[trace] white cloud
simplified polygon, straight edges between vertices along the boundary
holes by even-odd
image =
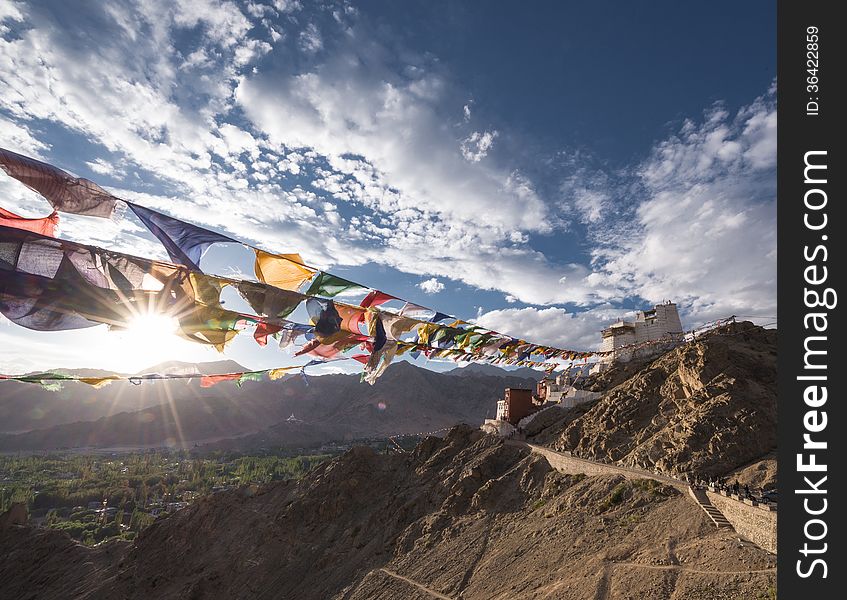
[[[252,134],[229,123],[224,123],[217,129],[224,142],[228,154],[237,156],[243,152],[247,152],[252,156],[256,157],[260,154],[259,144]]]
[[[276,250],[299,250],[316,265],[386,263],[408,272],[454,277],[490,289],[502,289],[533,302],[561,301],[562,290],[578,289],[577,300],[588,298],[588,291],[577,287],[547,289],[546,269],[560,269],[540,254],[521,248],[511,256],[500,255],[502,244],[524,245],[528,239],[520,230],[550,231],[546,206],[520,172],[462,162],[452,133],[445,128],[436,104],[446,91],[443,79],[418,67],[412,80],[401,79],[388,68],[390,52],[358,31],[347,46],[301,76],[253,75],[243,81],[238,75],[239,49],[252,47],[245,35],[248,22],[231,2],[220,5],[227,15],[214,11],[188,19],[183,5],[172,8],[151,1],[132,6],[113,5],[109,13],[116,31],[100,31],[103,42],[97,45],[80,44],[63,33],[69,26],[83,31],[88,21],[59,25],[43,15],[29,15],[34,25],[17,38],[0,40],[0,84],[16,93],[4,95],[0,104],[19,123],[34,119],[53,122],[106,147],[113,156],[138,166],[144,184],[164,185],[159,193],[120,190],[127,199],[140,198],[150,206]],[[337,201],[351,202],[364,209],[356,224],[315,200],[313,191],[291,189],[268,165],[301,177],[316,158],[331,164],[314,183]],[[99,230],[85,220],[65,219],[65,234],[80,241],[104,244],[130,241],[146,251],[151,247],[122,220],[117,228]],[[196,26],[204,33],[200,45],[186,52],[175,47],[176,30]],[[258,131],[229,120],[235,88],[243,109],[255,119]],[[20,134],[20,149],[35,154],[36,137]],[[229,21],[241,37],[233,42],[221,26]],[[130,44],[124,42],[129,31],[149,31]],[[94,172],[106,173],[109,165],[89,159]],[[521,253],[536,266],[520,268]]]
[[[513,308],[489,311],[478,316],[474,321],[487,328],[509,335],[556,347],[577,350],[593,350],[598,348],[601,342],[600,331],[610,323],[619,318],[629,315],[631,311],[606,307],[595,308],[577,313],[569,312],[562,308],[556,307],[541,308],[528,307],[519,309]]]
[[[649,159],[625,172],[596,176],[578,169],[561,191],[565,199],[554,205],[516,165],[498,161],[509,152],[489,153],[495,139],[502,145],[512,138],[494,130],[471,133],[458,148],[454,111],[468,91],[457,89],[436,59],[411,55],[398,73],[397,55],[345,9],[334,14],[339,30],[303,28],[299,2],[275,2],[280,21],[290,34],[274,47],[250,36],[268,36],[267,10],[228,2],[143,0],[137,3],[111,4],[98,26],[97,44],[91,44],[91,24],[82,11],[72,23],[59,23],[21,3],[13,6],[29,24],[13,36],[0,36],[0,135],[13,150],[50,159],[40,127],[57,124],[79,139],[82,154],[91,142],[98,148],[81,157],[95,173],[120,166],[137,177],[120,195],[278,251],[299,251],[316,266],[363,264],[372,261],[436,280],[447,278],[508,295],[507,301],[543,305],[570,303],[588,307],[637,295],[649,301],[674,298],[692,319],[758,310],[771,314],[775,303],[774,176],[776,116],[772,92],[734,116],[718,106],[700,124],[689,120],[676,134],[657,144]],[[146,252],[162,252],[127,220],[105,227],[71,216],[62,222],[70,237],[103,245],[128,244]],[[574,212],[588,229],[591,257],[570,262],[530,247],[540,236],[562,231]],[[42,214],[45,204],[0,177],[0,189],[28,214]],[[287,55],[313,34],[318,36],[294,62]],[[261,73],[243,74],[243,65],[263,56]],[[188,47],[178,47],[186,29],[196,33]],[[466,103],[462,115],[470,119],[472,103]],[[108,162],[93,160],[108,150]]]
[[[306,53],[313,54],[317,52],[323,48],[323,41],[320,32],[314,24],[310,24],[301,32],[299,40],[300,49]]]
[[[594,223],[600,222],[609,206],[609,199],[607,195],[593,190],[585,189],[579,192],[575,199],[575,206],[579,213],[580,217],[583,222]]]
[[[119,177],[125,176],[125,172],[119,168],[113,163],[100,158],[98,158],[93,161],[87,161],[85,164],[94,172],[98,174]]]
[[[182,0],[178,2],[164,2],[152,0],[148,5],[151,10],[160,12],[164,18],[172,10],[173,20],[177,26],[189,29],[200,25],[208,38],[226,48],[232,47],[242,40],[251,26],[250,22],[234,2],[217,0]]]
[[[10,31],[10,27],[5,22],[11,21],[20,22],[24,20],[24,16],[19,7],[9,0],[0,0],[0,35],[4,34]]]
[[[12,121],[0,114],[0,137],[3,141],[2,146],[10,150],[27,155],[35,157],[41,157],[41,152],[48,149],[47,145],[37,139],[29,127],[22,123]]]
[[[278,168],[282,171],[286,171],[294,175],[300,174],[301,170],[301,164],[304,160],[305,157],[301,154],[296,152],[288,153],[285,158],[278,163]]]
[[[461,161],[452,133],[446,126],[432,99],[422,98],[420,89],[426,88],[429,94],[442,93],[443,85],[437,75],[424,73],[411,82],[401,79],[389,69],[389,51],[353,28],[354,33],[339,42],[346,44],[309,71],[293,74],[267,72],[245,78],[236,89],[236,99],[255,127],[265,132],[272,142],[313,149],[330,160],[334,169],[353,178],[365,190],[357,199],[374,201],[372,208],[387,213],[407,208],[432,212],[440,218],[473,224],[474,229],[492,227],[500,238],[516,228],[537,231],[550,229],[546,205],[533,190],[510,171]]]
[[[461,151],[464,158],[470,162],[478,162],[487,156],[488,152],[498,135],[498,131],[494,130],[492,131],[478,132],[474,132],[461,143]]]
[[[445,289],[445,285],[436,278],[431,278],[420,283],[416,286],[427,294],[437,294]]]
[[[298,11],[302,9],[302,3],[298,0],[274,0],[273,4],[277,11],[281,13],[292,13]]]
[[[235,58],[234,63],[238,66],[244,66],[252,62],[258,58],[267,54],[272,50],[272,46],[265,41],[252,39],[235,49]]]
[[[179,67],[180,70],[184,70],[201,67],[206,67],[212,65],[214,61],[205,48],[198,48],[198,49],[190,53]]]
[[[772,315],[776,305],[776,196],[774,171],[776,152],[776,110],[773,90],[732,117],[719,107],[710,112],[702,125],[686,122],[678,134],[658,144],[650,157],[635,172],[643,188],[645,197],[623,221],[598,223],[597,238],[602,244],[593,252],[598,269],[590,278],[593,283],[605,283],[653,302],[672,298],[682,305],[690,321],[698,322],[735,313]]]

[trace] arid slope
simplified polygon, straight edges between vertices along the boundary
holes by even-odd
[[[647,480],[628,482],[617,476],[565,476],[553,471],[544,459],[466,426],[454,428],[445,439],[427,438],[410,454],[385,456],[360,447],[311,471],[303,480],[214,494],[146,529],[134,543],[112,543],[91,549],[75,544],[59,532],[14,526],[0,533],[0,597],[28,598],[145,599],[263,598],[335,599],[460,598],[467,600],[501,598],[622,599],[626,598],[689,599],[747,599],[763,597],[774,584],[773,557],[730,534],[716,530],[692,502],[675,490]]]

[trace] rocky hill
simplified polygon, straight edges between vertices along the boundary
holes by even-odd
[[[291,598],[323,600],[547,598],[562,599],[682,598],[690,600],[769,598],[775,584],[774,557],[709,524],[704,513],[675,489],[647,480],[624,481],[620,476],[565,476],[553,471],[545,459],[468,427],[457,427],[445,439],[427,438],[411,453],[388,456],[361,447],[321,465],[301,480],[213,494],[147,528],[134,542],[112,542],[93,548],[82,547],[58,531],[12,526],[0,532],[0,598],[124,599]]]
[[[147,383],[137,386],[122,382],[97,390],[75,382],[64,387],[75,395],[65,399],[70,405],[83,405],[76,422],[64,423],[12,435],[0,435],[0,451],[37,450],[88,447],[110,447],[187,446],[214,443],[216,448],[248,449],[273,446],[306,447],[324,443],[395,434],[413,434],[443,429],[462,422],[476,425],[494,414],[497,400],[507,386],[530,387],[534,383],[499,369],[472,376],[457,377],[422,369],[403,361],[393,364],[373,387],[359,382],[359,375],[334,374],[308,378],[308,383],[298,376],[277,381],[247,382],[240,388],[229,382],[202,389],[197,379]],[[3,385],[27,386],[50,404],[37,404],[40,418],[29,420],[30,427],[54,417],[51,411],[58,410],[64,419],[72,414],[67,406],[59,408],[59,399],[33,385],[6,381]],[[165,367],[185,370],[192,365],[170,364]],[[106,413],[99,418],[92,405]],[[6,398],[0,404],[11,412]],[[15,407],[21,399],[11,395]]]
[[[678,475],[689,473],[704,476],[723,476],[774,451],[776,447],[777,333],[745,322],[729,325],[695,342],[684,345],[651,361],[626,365],[603,374],[589,382],[593,389],[606,391],[597,402],[565,417],[550,430],[540,433],[541,438],[557,449],[570,451],[579,456]]]

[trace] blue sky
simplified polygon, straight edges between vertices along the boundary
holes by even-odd
[[[583,350],[599,345],[598,330],[613,319],[666,298],[677,301],[687,327],[730,314],[771,316],[776,308],[775,172],[775,3],[767,2],[694,4],[665,2],[532,3],[220,1],[16,2],[0,1],[0,86],[0,145],[45,160],[106,186],[117,194],[273,251],[298,251],[311,263],[374,288],[534,341]],[[25,331],[0,323],[0,371],[67,366],[140,367],[145,359],[216,359],[205,350],[174,343],[143,354],[127,349],[134,341],[101,331],[46,335]],[[62,236],[164,259],[164,250],[130,217],[114,222],[70,216],[63,218]],[[0,181],[0,205],[32,217],[49,213],[44,202],[4,176]],[[222,274],[251,273],[250,255],[241,248],[216,247],[204,259],[204,269]],[[290,359],[276,348],[259,349],[244,335],[229,354],[250,367],[273,367]],[[99,350],[82,357],[75,349],[80,343]]]

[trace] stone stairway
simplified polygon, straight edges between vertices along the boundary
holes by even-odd
[[[711,503],[704,490],[700,489],[695,489],[689,486],[689,493],[709,517],[718,529],[727,529],[734,530],[733,526],[726,518],[722,512]]]

